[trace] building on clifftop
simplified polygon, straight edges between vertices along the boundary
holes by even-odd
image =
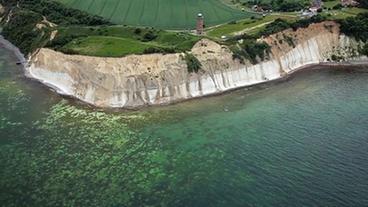
[[[198,35],[202,35],[204,32],[204,18],[202,13],[199,13],[197,16],[197,20],[196,31]]]

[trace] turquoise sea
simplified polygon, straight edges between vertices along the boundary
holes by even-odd
[[[368,73],[354,71],[350,68],[342,70],[325,69],[301,72],[282,82],[242,89],[218,96],[193,100],[169,106],[151,107],[135,111],[94,109],[74,100],[62,98],[40,84],[25,78],[21,67],[16,65],[15,55],[0,47],[0,206],[175,206],[204,207],[208,206],[235,207],[319,206],[323,207],[346,206],[368,206]]]

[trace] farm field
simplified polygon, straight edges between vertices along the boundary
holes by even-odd
[[[245,18],[255,15],[253,13],[232,8],[226,5],[220,0],[56,0],[70,7],[89,12],[89,13],[101,16],[109,20],[113,23],[136,26],[146,26],[167,29],[192,29],[195,27],[196,15],[199,13],[204,13],[206,26],[211,26]]]

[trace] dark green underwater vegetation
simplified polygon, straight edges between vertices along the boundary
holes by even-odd
[[[29,128],[23,128],[22,123],[14,122],[8,117],[2,115],[0,125],[2,136],[8,138],[7,143],[0,146],[0,185],[1,189],[0,203],[4,206],[183,206],[199,196],[198,190],[220,182],[235,185],[246,182],[248,178],[244,173],[229,170],[225,167],[221,167],[221,160],[225,159],[226,153],[216,145],[208,143],[191,148],[176,147],[171,141],[162,142],[160,137],[138,136],[138,134],[128,129],[127,125],[129,118],[121,116],[85,110],[69,105],[63,101],[51,108],[42,120],[37,121]],[[2,106],[0,110],[7,110],[4,114],[22,113],[21,106],[25,106],[29,100],[21,92],[15,91],[17,96],[10,98],[8,87],[1,87],[0,97],[8,97],[8,106],[14,106],[9,110]],[[135,120],[144,119],[135,116]],[[201,150],[200,154],[196,153]]]

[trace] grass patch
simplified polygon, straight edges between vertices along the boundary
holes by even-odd
[[[193,46],[200,38],[186,33],[169,32],[161,30],[156,30],[149,28],[138,28],[119,26],[103,26],[101,27],[66,27],[60,28],[56,39],[49,43],[48,47],[70,54],[80,54],[92,56],[109,57],[119,57],[131,54],[156,53],[165,53],[184,52],[190,50]]]
[[[75,39],[66,45],[61,48],[62,52],[70,54],[78,54],[91,56],[112,57],[119,57],[124,56],[130,54],[142,54],[146,49],[152,47],[148,44],[142,43],[138,41],[129,39],[115,37],[103,36],[90,36],[88,37]]]

